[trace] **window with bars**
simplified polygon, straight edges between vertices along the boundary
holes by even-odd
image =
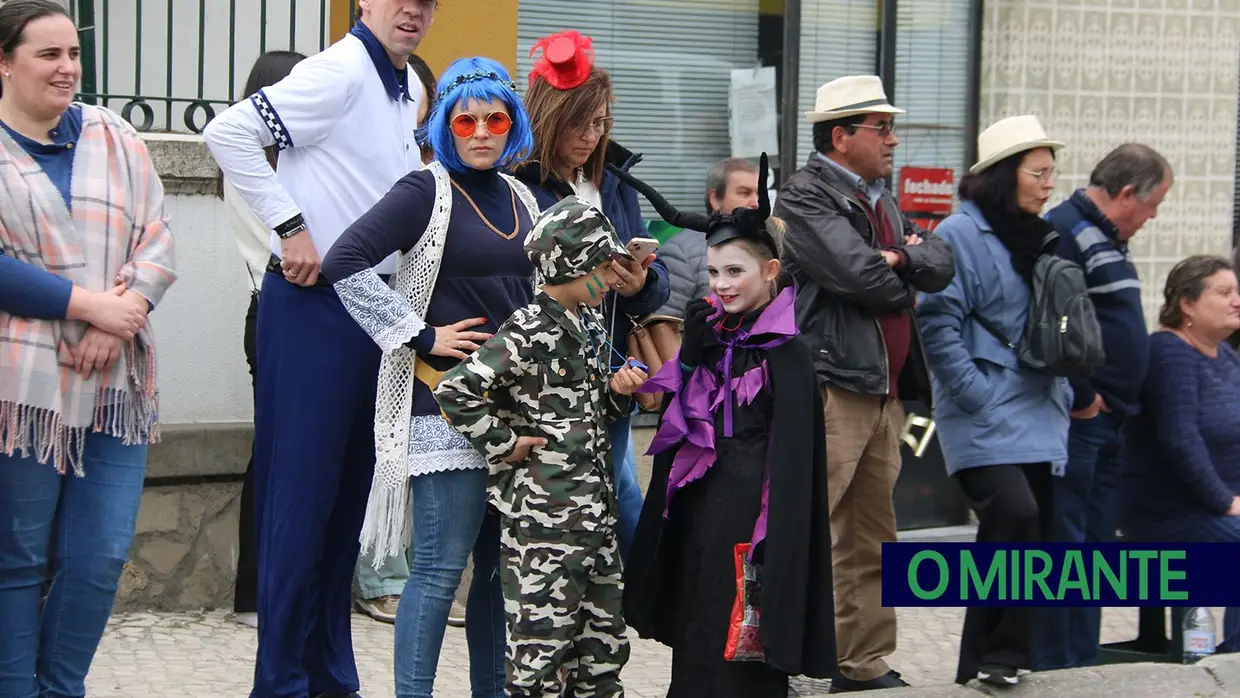
[[[821,86],[837,78],[849,75],[875,74],[878,48],[878,0],[802,0],[798,92],[798,121],[797,140],[798,166],[804,163],[812,152],[812,125],[804,118],[804,113],[814,110],[817,91]]]
[[[955,171],[957,180],[967,171],[966,146],[968,115],[968,85],[970,0],[907,0],[897,3],[895,49],[895,87],[888,99],[907,112],[896,119],[900,145],[896,148],[892,188],[898,188],[900,169],[907,166],[949,168]],[[881,19],[879,0],[803,0],[799,64],[800,68],[798,108],[802,112],[813,110],[819,86],[844,75],[877,74]],[[812,153],[812,125],[800,116],[796,144],[800,164]]]
[[[908,112],[897,119],[897,132],[901,143],[894,153],[895,167],[893,181],[898,184],[900,168],[908,166],[955,169],[957,183],[971,163],[966,163],[967,103],[969,48],[968,44],[969,0],[917,0],[899,3],[897,13],[895,105]]]

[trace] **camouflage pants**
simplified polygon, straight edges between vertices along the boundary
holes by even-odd
[[[501,576],[508,630],[507,667],[507,693],[512,698],[538,697],[613,698],[625,695],[618,675],[630,656],[622,605],[622,570],[615,531],[564,531],[506,519],[501,536]]]

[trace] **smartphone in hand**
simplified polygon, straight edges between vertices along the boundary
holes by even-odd
[[[660,246],[660,242],[656,239],[643,237],[637,237],[630,240],[627,245],[628,250],[639,263],[643,261]]]

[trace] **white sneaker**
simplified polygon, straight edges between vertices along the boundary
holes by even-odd
[[[236,613],[233,617],[233,621],[239,624],[258,629],[258,618],[257,613]]]
[[[996,664],[988,664],[983,666],[979,669],[977,677],[980,681],[997,685],[1015,685],[1019,683],[1019,673],[1017,669],[1012,667]]]

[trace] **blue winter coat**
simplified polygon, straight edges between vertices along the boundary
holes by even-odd
[[[970,314],[981,314],[1014,342],[1018,342],[1026,322],[1030,297],[1028,286],[1013,269],[1009,253],[975,205],[965,200],[960,211],[943,221],[934,232],[951,245],[956,264],[956,276],[944,291],[919,296],[916,308],[931,376],[934,399],[933,417],[949,475],[964,469],[994,465],[1050,462],[1056,475],[1062,475],[1067,458],[1070,395],[1067,381],[1022,367],[1014,351],[1001,343]]]

